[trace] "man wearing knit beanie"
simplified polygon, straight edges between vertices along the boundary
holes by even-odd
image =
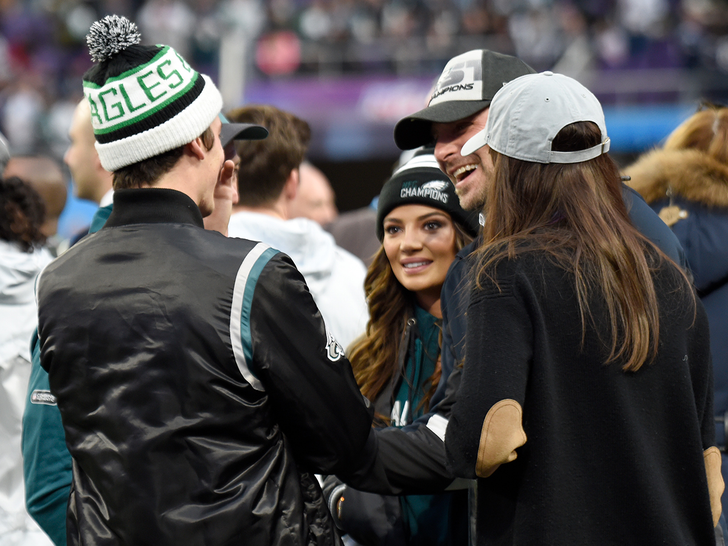
[[[315,473],[351,474],[372,463],[371,410],[360,394],[344,352],[326,327],[300,273],[287,256],[259,242],[230,238],[203,228],[203,217],[213,211],[216,186],[232,183],[232,161],[226,160],[221,143],[234,130],[239,138],[263,139],[267,130],[255,125],[222,124],[218,114],[223,101],[211,80],[192,69],[171,47],[142,45],[134,24],[113,15],[94,24],[87,40],[96,65],[84,75],[84,93],[90,105],[101,164],[114,173],[114,208],[104,227],[67,251],[43,271],[37,290],[41,366],[48,372],[50,391],[41,399],[58,405],[74,467],[67,521],[67,544],[119,545],[124,544],[339,544],[338,532],[324,506]]]

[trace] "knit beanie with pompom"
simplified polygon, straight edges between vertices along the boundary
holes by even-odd
[[[97,150],[103,167],[112,172],[194,141],[209,127],[222,108],[222,96],[209,77],[196,71],[171,47],[162,45],[140,45],[141,37],[135,24],[123,17],[111,14],[94,23],[87,36],[87,42],[94,65],[83,76],[84,93],[90,105]]]

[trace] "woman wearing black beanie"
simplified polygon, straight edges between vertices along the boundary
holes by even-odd
[[[362,393],[374,403],[376,420],[380,426],[405,426],[429,411],[429,404],[440,379],[440,350],[441,328],[440,291],[449,267],[458,251],[477,234],[477,215],[461,209],[453,184],[439,168],[431,150],[424,149],[397,170],[381,189],[378,204],[376,233],[382,243],[368,270],[365,287],[370,316],[365,335],[354,342],[347,352]],[[464,544],[467,534],[465,492],[385,497],[356,491],[342,485],[331,495],[330,507],[339,526],[360,544]]]

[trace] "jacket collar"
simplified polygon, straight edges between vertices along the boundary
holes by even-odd
[[[113,209],[104,227],[117,227],[131,224],[148,223],[178,223],[191,224],[204,229],[203,219],[200,210],[193,200],[183,193],[176,190],[156,188],[144,188],[142,189],[128,189],[115,191]]]

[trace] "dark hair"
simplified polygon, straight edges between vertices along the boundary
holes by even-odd
[[[252,207],[264,206],[275,202],[279,197],[291,172],[299,167],[305,157],[311,137],[309,124],[296,116],[272,106],[264,105],[250,105],[229,111],[225,116],[232,122],[257,124],[266,127],[270,133],[265,140],[237,142],[237,152],[240,159],[238,176],[239,204]]]
[[[32,252],[35,247],[44,243],[46,238],[40,230],[45,218],[45,206],[41,197],[33,188],[18,177],[10,177],[0,180],[0,238],[7,241],[17,243],[24,252]]]
[[[491,150],[494,161],[494,177],[486,198],[483,242],[478,251],[479,258],[477,284],[489,277],[500,260],[533,251],[547,252],[562,268],[574,275],[583,333],[591,317],[588,302],[592,292],[600,292],[606,303],[610,319],[611,347],[606,363],[621,360],[625,371],[635,371],[656,356],[659,340],[659,314],[651,270],[660,259],[669,260],[631,224],[623,199],[620,174],[616,165],[607,154],[588,161],[572,164],[542,164],[513,159]],[[599,128],[591,122],[579,122],[564,127],[553,141],[552,148],[557,151],[575,151],[596,145],[602,140]],[[690,286],[682,271],[675,266],[684,276],[686,289]]]
[[[184,153],[184,145],[139,162],[121,168],[113,173],[113,190],[139,188],[153,184],[175,166]],[[207,150],[211,150],[214,145],[215,136],[210,126],[200,136]]]

